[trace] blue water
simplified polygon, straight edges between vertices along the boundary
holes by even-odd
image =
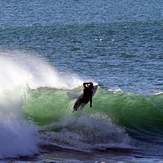
[[[124,23],[102,24],[78,25],[55,25],[43,26],[39,25],[30,27],[8,27],[0,30],[0,47],[3,49],[18,49],[37,52],[40,56],[48,59],[51,64],[55,65],[58,69],[72,71],[84,77],[94,79],[106,87],[118,87],[124,90],[142,93],[149,93],[163,90],[162,82],[163,78],[162,76],[163,68],[162,44],[163,36],[162,21],[158,22],[150,22],[146,23],[144,22]]]
[[[31,55],[46,59],[49,64],[56,68],[61,72],[67,72],[74,73],[84,80],[95,80],[104,89],[120,89],[124,92],[136,93],[143,95],[151,95],[163,91],[163,31],[163,2],[160,0],[135,0],[99,0],[89,0],[84,1],[78,0],[64,0],[56,1],[50,0],[20,1],[16,0],[12,1],[6,1],[0,2],[0,50],[10,50],[25,51]],[[155,159],[155,155],[151,158],[148,161]]]
[[[101,1],[95,0],[86,1],[76,0],[68,0],[70,1],[63,0],[55,2],[53,0],[27,1],[23,0],[20,2],[15,0],[13,1],[4,1],[0,3],[1,7],[1,20],[0,24],[5,25],[20,26],[24,25],[27,26],[35,24],[47,25],[52,24],[58,23],[63,24],[80,24],[97,23],[101,24],[102,23],[134,21],[145,21],[162,20],[163,15],[162,14],[163,4],[161,0],[151,0],[145,1],[135,0],[137,1],[131,0],[132,1],[124,0],[115,1],[111,0],[99,0]]]

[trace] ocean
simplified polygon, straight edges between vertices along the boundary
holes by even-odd
[[[63,0],[55,1],[49,0],[21,1],[16,0],[12,1],[0,1],[0,88],[0,162],[7,162],[11,161],[18,162],[61,162],[76,163],[80,162],[91,163],[123,162],[144,163],[163,162],[163,58],[163,3],[159,0],[140,0],[113,0],[87,0],[83,1],[79,0]],[[82,83],[86,81],[91,81],[95,84],[99,85],[97,92],[93,98],[93,106],[91,109],[88,104],[81,110],[77,112],[73,112],[73,105],[75,101],[82,93]]]

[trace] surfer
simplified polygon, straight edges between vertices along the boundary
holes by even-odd
[[[83,93],[79,98],[78,98],[73,107],[73,111],[77,111],[80,106],[82,107],[88,103],[89,101],[90,103],[90,107],[92,107],[92,98],[97,89],[97,85],[96,87],[94,87],[92,82],[86,82],[84,83],[83,84],[83,88],[84,86]]]
[[[90,107],[92,107],[92,102],[93,90],[94,86],[93,88],[93,83],[91,82],[87,82],[83,83],[83,88],[84,86],[83,93],[83,101],[82,99],[83,103],[88,103],[90,100]]]

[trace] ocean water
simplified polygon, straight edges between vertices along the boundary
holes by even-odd
[[[1,9],[0,14],[0,87],[0,160],[3,162],[11,160],[15,161],[50,162],[138,162],[146,163],[150,162],[163,162],[163,75],[163,3],[159,0],[142,1],[124,0],[107,0],[95,1],[68,0],[54,1],[50,0],[20,1],[15,0],[0,2]],[[78,97],[82,92],[82,83],[85,81],[92,81],[99,86],[96,94],[93,99],[93,108],[86,107],[82,110],[78,112],[72,113],[73,104]]]

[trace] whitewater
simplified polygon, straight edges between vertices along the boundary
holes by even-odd
[[[0,72],[1,74],[0,81],[0,127],[1,131],[0,136],[0,145],[1,143],[0,152],[0,157],[1,159],[5,158],[9,158],[21,156],[32,155],[38,153],[38,140],[39,142],[38,133],[38,129],[34,123],[29,120],[25,119],[24,109],[26,100],[29,96],[28,91],[33,89],[37,90],[37,88],[42,87],[51,87],[59,89],[71,89],[77,85],[81,82],[78,78],[72,75],[68,78],[72,80],[66,83],[65,81],[68,77],[67,73],[64,78],[61,78],[61,75],[53,68],[44,61],[36,57],[29,56],[22,52],[15,51],[5,52],[4,51],[0,53],[0,63],[1,67]]]

